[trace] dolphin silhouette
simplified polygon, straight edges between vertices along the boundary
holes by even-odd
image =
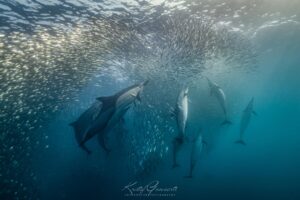
[[[241,120],[240,124],[240,128],[239,141],[238,139],[235,143],[239,144],[246,145],[246,144],[243,139],[243,137],[244,133],[248,126],[250,122],[252,114],[257,115],[255,111],[253,109],[254,102],[254,98],[252,96],[252,98],[245,109],[244,109]]]
[[[210,88],[210,95],[215,97],[219,103],[222,109],[225,116],[225,120],[220,124],[222,125],[231,124],[233,123],[229,120],[228,119],[226,105],[226,96],[222,88],[208,78],[206,77],[207,80]]]

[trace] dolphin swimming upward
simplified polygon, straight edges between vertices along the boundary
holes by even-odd
[[[128,110],[132,104],[136,102],[136,100],[141,101],[141,99],[140,95],[144,88],[144,86],[149,82],[148,80],[138,84],[136,84],[125,89],[124,89],[111,97],[115,97],[115,103],[114,105],[115,111],[114,113],[109,120],[105,128],[98,133],[98,141],[105,151],[107,152],[111,151],[106,148],[105,139],[107,135],[108,132],[113,128],[114,128],[117,123],[121,121],[123,117]],[[103,99],[108,97],[100,97],[96,99],[101,102]]]
[[[140,94],[144,87],[149,81],[146,81],[139,84],[134,85],[122,90],[114,95],[106,97],[99,97],[95,103],[88,109],[74,122],[70,124],[74,129],[76,139],[80,147],[86,151],[89,155],[92,152],[86,148],[85,143],[90,139],[96,135],[99,134],[98,140],[103,149],[108,153],[110,151],[107,147],[105,143],[105,137],[107,132],[108,132],[119,122],[130,106],[136,99],[140,101]]]
[[[239,141],[238,139],[235,143],[239,144],[246,145],[246,144],[243,139],[243,136],[245,131],[248,126],[251,119],[252,114],[257,115],[255,111],[253,110],[254,98],[252,98],[243,112],[240,125],[240,130]]]
[[[226,105],[226,97],[224,92],[216,83],[211,81],[211,80],[206,77],[207,80],[210,88],[210,95],[215,97],[218,101],[220,105],[221,106],[225,116],[225,120],[221,123],[221,125],[232,124],[232,122],[228,120]]]
[[[173,168],[178,166],[177,161],[177,153],[180,148],[184,142],[186,125],[188,114],[188,88],[186,87],[180,91],[180,93],[178,97],[176,107],[173,113],[174,117],[176,117],[178,130],[178,134],[173,140]]]

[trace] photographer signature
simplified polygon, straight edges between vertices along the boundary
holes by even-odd
[[[168,188],[160,188],[159,185],[159,181],[157,180],[153,181],[152,181],[146,185],[138,185],[138,183],[137,181],[130,183],[123,188],[122,191],[126,191],[129,193],[126,195],[131,195],[131,196],[135,195],[140,196],[138,195],[149,196],[156,195],[171,194],[175,193],[177,191],[178,187],[176,186]]]

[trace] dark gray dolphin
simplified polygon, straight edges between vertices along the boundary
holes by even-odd
[[[238,139],[235,143],[239,144],[246,145],[246,144],[243,139],[243,136],[245,131],[248,126],[251,119],[252,114],[256,115],[256,113],[253,109],[254,102],[254,98],[252,96],[252,98],[245,109],[244,109],[241,120],[240,124],[240,128],[239,141]]]
[[[101,135],[101,138],[98,140],[103,149],[107,152],[111,151],[107,147],[105,143],[105,133],[110,130],[114,127],[115,123],[119,122],[121,117],[125,114],[128,109],[129,105],[134,102],[135,99],[140,100],[140,93],[145,85],[149,82],[145,81],[140,84],[136,84],[122,90],[114,95],[105,97],[99,97],[95,103],[88,109],[80,115],[78,119],[70,124],[74,128],[76,140],[81,148],[82,148],[89,154],[92,152],[86,148],[85,143],[97,134]]]
[[[226,96],[222,88],[219,86],[217,84],[206,77],[207,80],[210,88],[210,95],[215,97],[219,103],[222,109],[225,116],[225,118],[221,125],[232,124],[232,122],[228,120],[226,105]]]

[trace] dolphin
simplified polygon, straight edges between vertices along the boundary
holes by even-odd
[[[220,124],[222,125],[231,124],[233,123],[229,120],[228,119],[226,105],[226,96],[222,88],[208,78],[206,77],[207,80],[210,88],[210,95],[215,97],[219,103],[222,109],[225,116],[225,120]]]
[[[175,109],[173,113],[173,116],[177,118],[176,119],[178,130],[178,134],[173,140],[173,168],[177,167],[178,166],[177,161],[177,153],[182,145],[184,141],[185,137],[186,121],[187,123],[188,113],[188,87],[184,87],[180,92],[177,99],[177,103]]]
[[[252,98],[245,109],[244,109],[241,120],[240,125],[240,130],[239,141],[238,139],[235,143],[239,144],[246,145],[246,144],[243,139],[243,136],[245,131],[248,126],[251,119],[252,114],[257,115],[255,111],[253,109],[254,99],[252,96]]]
[[[203,146],[207,144],[206,143],[203,139],[201,133],[200,135],[200,131],[199,133],[192,141],[192,145],[190,157],[190,161],[189,174],[185,177],[188,178],[192,178],[193,176],[193,171],[200,155],[203,149]]]
[[[136,84],[122,90],[114,95],[110,96],[102,97],[98,97],[96,102],[92,106],[79,116],[79,117],[75,122],[69,123],[74,128],[75,134],[76,139],[80,147],[84,150],[89,154],[92,152],[86,148],[85,143],[93,137],[98,134],[102,136],[98,140],[103,149],[108,153],[110,151],[107,147],[105,143],[104,133],[112,129],[114,126],[126,112],[129,108],[128,106],[136,99],[140,100],[140,93],[145,85],[149,82],[145,81],[140,84]]]
[[[122,121],[123,117],[129,109],[131,105],[137,101],[141,101],[141,96],[140,98],[141,93],[143,90],[145,85],[147,85],[149,81],[148,80],[138,84],[136,84],[122,90],[113,96],[115,98],[114,109],[115,110],[113,114],[110,119],[109,119],[105,128],[98,132],[98,141],[100,145],[108,154],[111,151],[106,147],[105,142],[107,135],[107,133],[115,127],[118,122]],[[102,101],[104,97],[98,97],[97,100],[101,102]]]

